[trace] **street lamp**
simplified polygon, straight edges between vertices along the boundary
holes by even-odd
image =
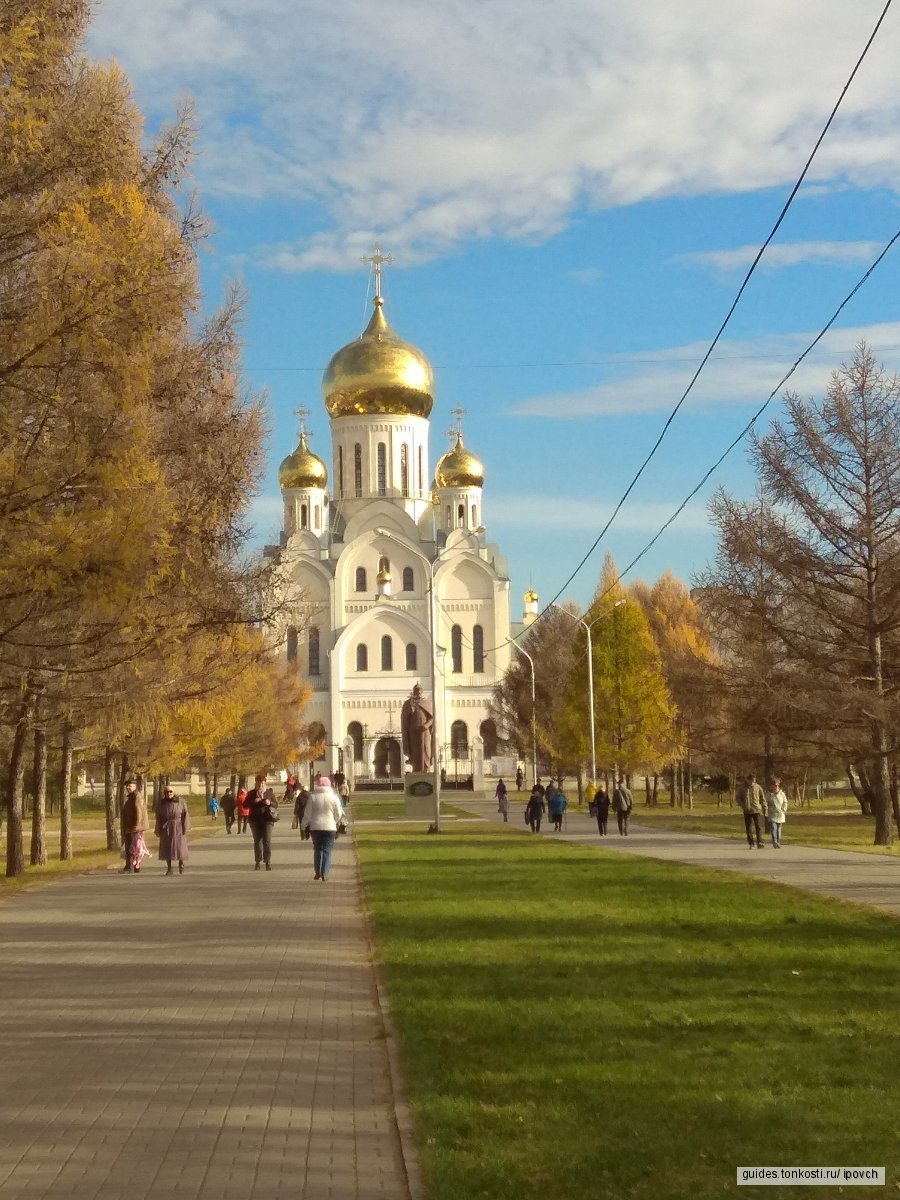
[[[531,675],[532,725],[532,768],[533,774],[532,779],[533,785],[537,783],[536,764],[536,702],[535,669],[534,661],[530,653],[511,639],[507,638],[507,643],[524,655],[530,664]]]
[[[600,614],[589,622],[579,617],[575,617],[564,609],[554,605],[559,611],[571,617],[585,629],[587,640],[588,683],[591,759],[591,773],[592,787],[596,786],[596,759],[594,700],[592,654],[592,627],[610,615],[612,611],[626,603],[626,599],[622,598],[614,603],[611,609]]]
[[[427,569],[430,580],[429,599],[429,631],[432,686],[434,701],[434,709],[432,727],[432,765],[435,814],[433,829],[436,833],[441,832],[440,801],[440,769],[438,763],[438,723],[437,674],[436,607],[434,566],[424,553],[387,529],[375,528],[374,533],[403,547],[421,559]]]

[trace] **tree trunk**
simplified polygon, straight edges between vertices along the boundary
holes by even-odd
[[[859,804],[862,815],[867,816],[873,816],[872,797],[867,775],[864,767],[857,765],[858,782],[854,777],[852,764],[847,763],[846,768],[846,774],[852,791]]]
[[[72,776],[73,758],[72,732],[70,726],[66,724],[63,736],[61,773],[60,840],[60,861],[69,861],[73,858],[72,841],[71,780]]]
[[[125,783],[126,779],[130,773],[130,765],[127,752],[122,752],[120,761],[118,778],[116,785],[116,814],[120,822],[125,798]]]
[[[46,729],[36,725],[34,733],[34,760],[32,790],[33,798],[30,861],[31,865],[46,865],[48,860],[46,841],[47,752],[47,736]]]
[[[233,796],[237,796],[238,785],[237,783],[238,777],[236,772],[233,768],[230,775],[230,781],[229,786]],[[298,777],[299,779],[299,772]]]
[[[6,874],[8,878],[22,875],[24,871],[23,828],[23,804],[25,769],[25,751],[33,719],[36,700],[34,692],[28,687],[21,703],[10,759],[7,798],[7,857]]]
[[[689,754],[685,759],[686,767],[686,782],[687,786],[686,799],[686,803],[689,810],[693,811],[693,793],[692,766]]]
[[[119,841],[116,815],[116,798],[114,774],[116,751],[111,747],[107,747],[104,760],[105,816],[106,820],[106,828],[107,850],[119,850]]]
[[[205,770],[204,777],[205,805],[205,812],[209,812],[211,796],[212,796],[212,787],[211,776],[209,772]]]
[[[652,790],[652,807],[658,807],[659,774],[654,772]]]

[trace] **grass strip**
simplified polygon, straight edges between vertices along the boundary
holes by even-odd
[[[900,921],[761,881],[513,835],[511,831],[459,828],[435,838],[400,829],[357,832],[366,893],[401,1044],[429,1200],[665,1200],[737,1194],[735,1168],[750,1165],[871,1165],[887,1167],[888,1189],[900,1186],[900,1152],[895,1123],[900,1100],[897,961]],[[766,1190],[766,1200],[808,1193],[777,1186]]]

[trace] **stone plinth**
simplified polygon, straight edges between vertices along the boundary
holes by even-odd
[[[435,812],[434,776],[430,773],[409,772],[404,776],[405,814],[408,819],[433,820]]]

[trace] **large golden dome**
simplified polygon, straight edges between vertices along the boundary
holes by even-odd
[[[431,366],[420,350],[398,338],[389,327],[383,311],[383,299],[377,294],[374,313],[364,333],[333,356],[326,369],[322,385],[326,409],[331,417],[354,415],[400,414],[428,418],[433,404],[433,376]]]
[[[481,462],[464,447],[461,433],[457,433],[456,445],[438,461],[435,471],[435,480],[438,488],[483,487],[484,479],[484,468]]]
[[[279,470],[279,484],[281,489],[304,488],[313,487],[327,489],[327,469],[325,463],[308,448],[306,431],[301,433],[298,448],[281,463]]]

